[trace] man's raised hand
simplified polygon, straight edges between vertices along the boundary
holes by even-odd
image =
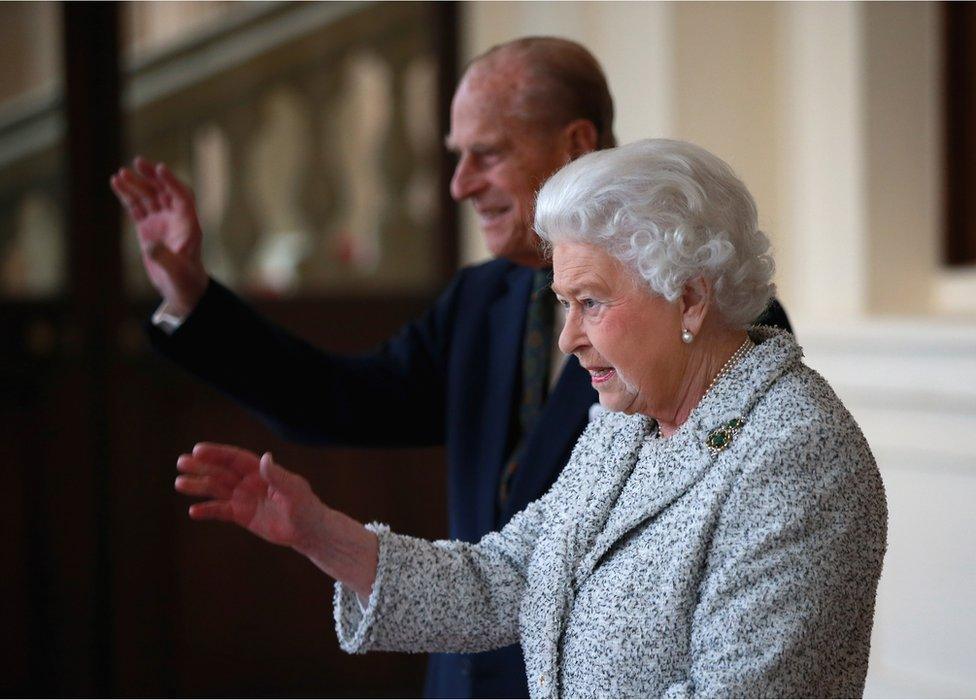
[[[123,167],[109,179],[111,187],[128,212],[136,228],[142,254],[143,263],[151,282],[164,299],[170,312],[182,316],[189,314],[202,296],[208,284],[208,277],[202,261],[202,235],[192,191],[172,173],[165,164],[152,162],[142,157],[136,157],[131,168]]]

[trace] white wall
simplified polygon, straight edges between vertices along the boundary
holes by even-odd
[[[775,243],[780,294],[792,316],[809,364],[826,375],[860,424],[874,450],[886,484],[890,513],[889,552],[880,586],[867,696],[976,696],[976,452],[976,274],[976,270],[946,271],[939,266],[940,212],[939,5],[924,3],[466,3],[462,23],[463,54],[468,58],[496,43],[527,34],[557,34],[584,42],[604,64],[618,108],[617,133],[621,143],[652,136],[671,136],[699,142],[731,163],[757,198],[761,224]],[[468,262],[486,256],[473,220],[467,220],[462,250]]]
[[[973,516],[976,488],[976,329],[972,324],[955,326],[923,319],[872,319],[860,322],[806,327],[797,330],[809,363],[827,377],[859,423],[874,452],[885,482],[889,509],[889,546],[877,600],[877,609],[866,695],[870,697],[973,697],[976,693],[976,529]]]

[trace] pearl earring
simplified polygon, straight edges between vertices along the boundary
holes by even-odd
[[[686,328],[681,332],[681,337],[682,341],[686,344],[690,344],[694,339],[694,334]]]

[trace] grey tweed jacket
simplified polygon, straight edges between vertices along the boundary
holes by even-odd
[[[391,533],[384,525],[370,525],[380,538],[379,567],[371,596],[364,607],[341,583],[336,586],[335,617],[341,647],[350,653],[377,650],[472,652],[522,642],[530,689],[535,697],[861,696],[866,672],[876,589],[886,545],[886,507],[882,483],[871,453],[858,427],[824,379],[801,363],[801,351],[790,334],[757,327],[750,332],[760,344],[705,397],[679,431],[668,439],[656,439],[653,420],[610,412],[594,420],[580,439],[565,470],[548,493],[521,512],[502,531],[489,534],[478,543],[430,542]],[[705,443],[711,434],[736,418],[743,424],[717,453]]]

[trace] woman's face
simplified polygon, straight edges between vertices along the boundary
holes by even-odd
[[[567,320],[558,343],[563,352],[576,355],[582,367],[589,371],[594,388],[598,391],[601,405],[610,410],[631,414],[640,413],[657,418],[666,415],[678,398],[685,354],[681,341],[682,321],[679,306],[652,292],[646,284],[638,281],[625,265],[598,247],[582,243],[559,243],[553,249],[554,291],[567,312]]]

